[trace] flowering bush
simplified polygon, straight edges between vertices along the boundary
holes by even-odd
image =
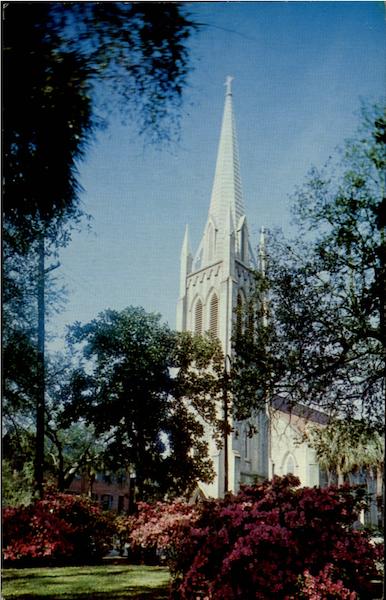
[[[144,550],[150,551],[159,558],[166,560],[173,571],[178,562],[185,543],[185,534],[190,534],[191,527],[198,516],[197,510],[192,506],[182,501],[175,501],[170,503],[162,502],[157,502],[153,504],[143,503],[138,503],[138,514],[134,517],[128,517],[128,525],[130,529],[129,542],[132,552],[143,554]]]
[[[51,494],[42,500],[38,500],[26,507],[6,508],[3,512],[3,549],[5,561],[14,563],[47,562],[85,562],[99,558],[109,550],[115,530],[113,518],[102,513],[100,509],[87,498],[65,494]]]
[[[145,547],[155,545],[167,554],[174,579],[174,589],[177,597],[183,600],[202,599],[209,600],[242,598],[295,600],[302,597],[311,600],[339,598],[343,600],[354,600],[356,593],[366,594],[380,550],[371,545],[366,533],[352,530],[352,526],[363,503],[363,490],[348,487],[312,488],[299,488],[299,480],[291,475],[258,485],[246,487],[236,496],[228,495],[225,499],[206,501],[195,507],[180,503],[169,505],[142,505],[131,535],[132,541]]]
[[[333,581],[333,575],[334,569],[332,564],[327,564],[321,572],[316,576],[311,575],[308,569],[304,572],[304,577],[300,591],[301,597],[310,600],[332,600],[336,599],[345,600],[356,600],[358,595],[354,592],[350,592],[343,584],[341,580]]]

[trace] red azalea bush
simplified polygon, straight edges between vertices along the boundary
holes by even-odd
[[[187,505],[143,505],[131,534],[131,539],[142,545],[157,544],[168,556],[173,577],[176,597],[185,600],[265,599],[292,600],[300,598],[354,600],[356,593],[367,595],[370,580],[376,570],[375,565],[381,550],[373,546],[365,532],[352,530],[352,526],[363,503],[364,490],[347,487],[312,488],[299,488],[299,480],[291,474],[260,485],[245,487],[235,496],[230,495],[221,500],[206,501],[194,508]]]
[[[185,543],[185,534],[190,534],[191,527],[198,516],[196,508],[184,502],[177,500],[171,503],[163,502],[157,502],[153,504],[143,503],[138,503],[138,514],[134,517],[128,517],[129,534],[128,539],[132,553],[144,555],[143,550],[151,551],[152,555],[167,561],[174,571]]]
[[[345,600],[356,600],[358,596],[357,596],[356,592],[352,592],[344,586],[342,581],[334,577],[334,568],[332,564],[327,564],[323,570],[316,576],[311,575],[308,569],[304,572],[303,581],[300,586],[300,597],[309,600],[332,600],[336,599]]]
[[[100,558],[112,547],[112,540],[115,530],[113,518],[103,513],[98,506],[94,505],[88,498],[60,493],[47,495],[44,500],[38,500],[26,507],[6,508],[3,512],[3,553],[5,562],[13,564],[67,562],[76,563],[92,561]]]

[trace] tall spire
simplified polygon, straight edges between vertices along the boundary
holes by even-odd
[[[218,229],[224,232],[224,227],[228,218],[229,210],[231,211],[234,225],[237,228],[240,219],[245,213],[243,204],[240,173],[238,148],[234,118],[233,114],[232,91],[231,83],[234,77],[228,76],[225,83],[226,90],[225,97],[225,104],[214,180],[212,191],[209,214],[214,220]]]
[[[260,273],[264,278],[266,274],[266,253],[265,228],[263,225],[260,230],[259,249],[259,267]]]
[[[180,296],[183,296],[185,292],[186,278],[189,273],[191,269],[192,263],[192,257],[190,249],[189,236],[189,230],[188,225],[186,225],[184,237],[181,251],[180,268]]]

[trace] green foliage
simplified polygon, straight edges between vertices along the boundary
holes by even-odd
[[[320,170],[312,169],[306,182],[295,194],[294,210],[299,231],[298,239],[288,242],[278,232],[269,238],[265,272],[256,274],[255,305],[254,309],[255,329],[237,333],[235,340],[234,387],[236,412],[245,415],[279,394],[289,405],[298,403],[315,405],[332,415],[344,414],[348,417],[364,418],[376,423],[382,422],[385,388],[385,323],[384,318],[385,292],[385,234],[381,219],[384,193],[384,171],[386,163],[384,140],[385,116],[381,105],[365,111],[362,127],[355,139],[347,142],[339,161]]]
[[[96,437],[94,427],[85,423],[82,419],[69,419],[66,415],[66,411],[74,400],[72,380],[76,369],[73,365],[71,356],[65,356],[59,353],[55,356],[51,356],[47,366],[46,375],[46,438],[45,447],[47,476],[54,481],[59,491],[64,491],[70,486],[75,474],[84,473],[90,476],[99,471],[103,471],[103,461],[104,437]]]
[[[54,421],[51,416],[47,424],[45,449],[46,459],[46,474],[48,479],[53,481],[59,491],[64,491],[69,488],[75,475],[83,473],[89,477],[104,469],[103,453],[104,449],[103,438],[97,438],[93,426],[80,422],[71,423],[66,426],[59,421]]]
[[[75,324],[70,331],[70,342],[81,345],[82,354],[87,361],[84,368],[78,370],[73,379],[73,403],[67,413],[72,419],[83,418],[95,427],[96,436],[106,435],[104,459],[106,466],[115,469],[121,467],[136,473],[139,499],[189,493],[199,480],[210,481],[213,475],[211,462],[207,455],[207,444],[204,438],[204,422],[217,426],[216,400],[221,389],[219,378],[221,354],[217,341],[173,332],[160,323],[159,315],[147,314],[143,309],[130,307],[120,312],[108,310],[86,325]]]
[[[344,475],[356,472],[364,468],[370,469],[375,468],[382,469],[384,462],[384,438],[364,421],[346,421],[336,420],[322,428],[309,425],[304,435],[309,446],[315,450],[317,460],[320,466],[330,472],[334,472]]]
[[[2,291],[3,309],[3,413],[4,417],[13,416],[20,410],[32,410],[34,399],[36,380],[36,321],[37,317],[36,308],[36,287],[34,280],[36,267],[35,256],[23,257],[14,254],[9,244],[5,241],[3,248],[3,287]]]
[[[33,472],[34,468],[33,463],[35,437],[32,417],[21,416],[16,413],[12,418],[4,415],[3,426],[2,455],[2,506],[18,506],[30,503],[33,497]]]
[[[69,358],[59,355],[47,362],[46,375],[46,398],[45,461],[44,468],[46,481],[56,486],[59,491],[63,491],[69,487],[75,474],[82,472],[90,474],[103,470],[103,458],[104,438],[96,438],[94,428],[80,420],[70,421],[65,415],[66,408],[72,401],[72,377],[73,369]],[[35,440],[34,413],[33,399],[26,395],[19,400],[20,390],[15,388],[14,395],[5,397],[3,407],[3,456],[4,462],[2,503],[7,506],[18,506],[31,500],[33,496],[33,460]],[[28,370],[19,374],[27,380]],[[25,358],[27,364],[28,354]]]
[[[30,451],[27,460],[21,465],[19,469],[14,468],[13,461],[3,457],[2,464],[2,506],[6,507],[11,506],[15,507],[30,504],[33,498],[33,491],[34,469],[33,463],[31,459],[32,451]]]

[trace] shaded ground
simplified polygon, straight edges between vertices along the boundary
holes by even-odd
[[[168,598],[169,573],[167,569],[162,567],[108,564],[95,566],[37,568],[11,569],[3,569],[3,576],[2,591],[4,599],[31,600],[124,600],[128,599],[147,600],[164,600]]]

